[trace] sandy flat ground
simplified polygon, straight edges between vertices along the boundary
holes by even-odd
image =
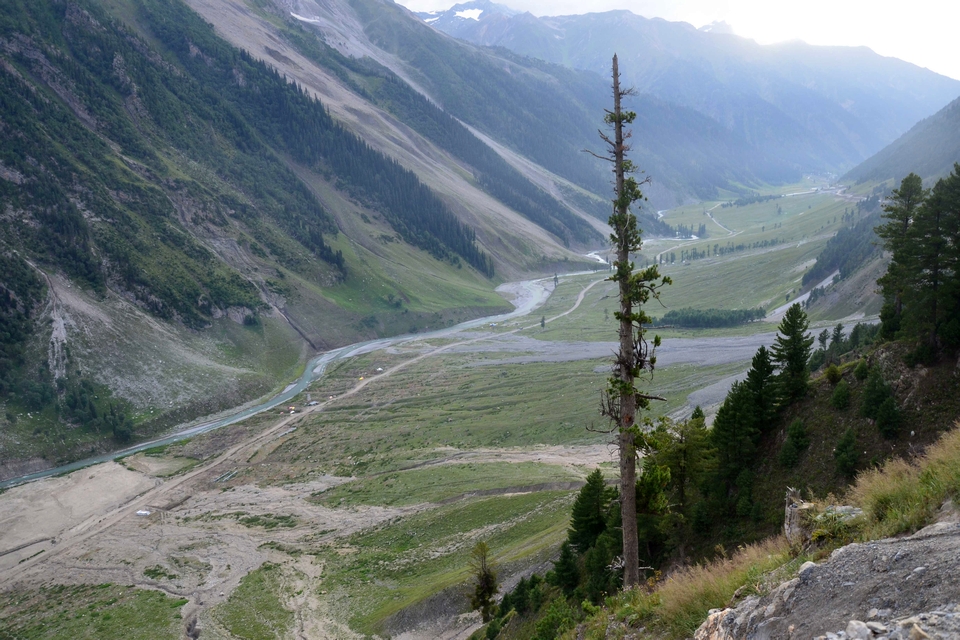
[[[159,481],[145,475],[128,470],[113,461],[84,469],[62,477],[49,478],[10,489],[0,497],[0,554],[30,542],[45,541],[20,550],[0,556],[0,569],[8,568],[42,548],[51,548],[65,533],[80,531],[96,523],[101,515],[126,503],[156,486]]]

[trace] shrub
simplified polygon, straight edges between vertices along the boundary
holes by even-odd
[[[551,602],[541,619],[537,622],[535,640],[552,640],[563,632],[573,628],[578,620],[574,611],[563,597],[558,597]]]
[[[846,477],[852,477],[859,461],[859,451],[857,450],[856,435],[852,428],[848,428],[841,437],[836,446],[834,453],[835,462],[838,473]]]
[[[830,401],[831,406],[838,410],[845,410],[849,405],[850,395],[849,386],[845,380],[841,380],[835,388],[831,396]]]
[[[880,406],[891,394],[878,369],[870,369],[870,371],[864,386],[860,410],[861,416],[873,419],[877,418],[877,412]]]
[[[900,424],[900,414],[894,398],[890,396],[883,401],[877,410],[876,419],[876,425],[880,433],[884,438],[891,439],[896,437]]]
[[[779,456],[779,463],[783,466],[789,468],[795,466],[799,460],[801,454],[809,445],[809,441],[803,421],[797,417],[789,426],[787,430],[787,437],[781,449]]]
[[[791,468],[795,466],[799,460],[800,454],[794,442],[788,438],[785,441],[781,448],[778,459],[780,465],[787,468]]]
[[[787,437],[795,442],[797,446],[801,451],[806,449],[809,445],[809,441],[803,421],[799,418],[796,418],[789,426],[787,430]]]
[[[854,374],[855,378],[859,381],[865,380],[868,376],[869,372],[869,368],[865,359],[861,359],[854,370]]]
[[[912,368],[920,364],[931,364],[935,359],[935,353],[932,347],[927,343],[923,343],[915,349],[904,356],[904,361],[906,365]]]
[[[832,364],[827,367],[825,374],[828,381],[833,385],[835,385],[840,382],[842,378],[842,374],[839,368],[836,364]]]

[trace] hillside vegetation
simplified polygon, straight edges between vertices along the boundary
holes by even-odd
[[[490,290],[494,259],[477,244],[475,232],[412,173],[373,149],[333,120],[318,101],[259,61],[225,43],[183,3],[132,3],[139,33],[113,18],[94,2],[31,7],[17,2],[5,5],[0,17],[3,61],[0,104],[0,193],[7,222],[0,233],[3,379],[0,388],[9,427],[22,417],[19,445],[4,451],[4,457],[75,456],[77,446],[109,446],[152,433],[173,421],[230,406],[269,389],[295,371],[305,346],[335,345],[364,334],[407,332],[422,322],[446,322],[442,314],[505,306]],[[144,327],[140,339],[109,340],[118,351],[105,359],[100,334],[122,315],[124,327],[167,323],[166,332]],[[368,261],[372,236],[386,255],[430,274],[416,282]],[[196,380],[176,389],[178,404],[173,413],[165,378],[225,376],[231,379],[210,399],[216,380]],[[154,341],[173,345],[166,368],[162,356],[149,365],[142,359]],[[153,393],[134,389],[145,374],[161,383]],[[53,454],[49,442],[63,441],[64,427],[81,427]],[[355,230],[363,217],[371,229],[346,239],[340,228]],[[277,349],[278,332],[290,344]],[[359,217],[345,226],[344,215]]]
[[[940,440],[956,423],[958,382],[952,373],[958,347],[949,310],[956,304],[957,263],[951,243],[941,240],[956,223],[960,170],[959,166],[927,192],[917,174],[908,175],[883,206],[884,223],[876,231],[893,258],[879,283],[886,301],[879,326],[858,324],[847,334],[841,324],[814,339],[801,304],[793,304],[784,315],[771,349],[759,348],[744,379],[733,384],[708,431],[699,407],[687,421],[647,423],[642,446],[645,454],[637,481],[637,523],[648,584],[612,598],[622,584],[617,561],[622,551],[617,526],[621,517],[615,489],[605,488],[600,470],[589,476],[572,509],[568,537],[546,578],[535,580],[536,602],[528,605],[530,583],[518,585],[504,600],[487,628],[487,638],[554,637],[592,615],[576,637],[607,637],[612,629],[653,633],[655,637],[690,637],[711,609],[736,601],[747,590],[764,593],[791,576],[806,554],[855,540],[912,532],[931,522],[944,502],[957,496],[957,431]],[[812,528],[808,542],[790,548],[776,534],[784,527],[784,490],[799,486],[810,500],[834,500],[861,473],[849,497],[864,507],[864,520],[851,520],[828,513],[806,523]],[[604,602],[624,624],[611,625],[611,615],[596,608]],[[909,459],[927,449],[918,469]],[[730,559],[725,549],[740,544],[739,554]],[[662,585],[660,570],[671,570]]]
[[[894,180],[898,182],[909,173],[915,173],[926,179],[935,179],[948,176],[960,156],[960,98],[957,98],[934,114],[920,121],[900,137],[848,172],[842,179],[859,182]]]

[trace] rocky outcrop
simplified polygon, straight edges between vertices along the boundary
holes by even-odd
[[[750,596],[734,608],[711,611],[708,619],[695,633],[695,640],[772,640],[789,638],[919,640],[926,638],[960,638],[960,525],[956,522],[942,522],[928,527],[911,536],[850,545],[838,549],[826,560],[817,564],[809,562],[800,567],[797,576],[764,595]]]
[[[788,488],[786,494],[785,516],[784,523],[784,534],[790,545],[801,546],[810,541],[810,533],[805,524],[805,513],[812,509],[814,505],[801,499],[799,490]]]

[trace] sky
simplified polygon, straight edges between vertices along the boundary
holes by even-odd
[[[882,55],[899,58],[944,75],[960,80],[960,0],[913,0],[895,3],[889,0],[552,0],[493,0],[501,4],[537,15],[566,15],[624,9],[648,18],[659,17],[669,20],[689,22],[697,27],[716,21],[726,21],[737,34],[764,44],[798,39],[816,45],[867,46]],[[449,8],[458,0],[396,0],[414,11],[429,11]]]

